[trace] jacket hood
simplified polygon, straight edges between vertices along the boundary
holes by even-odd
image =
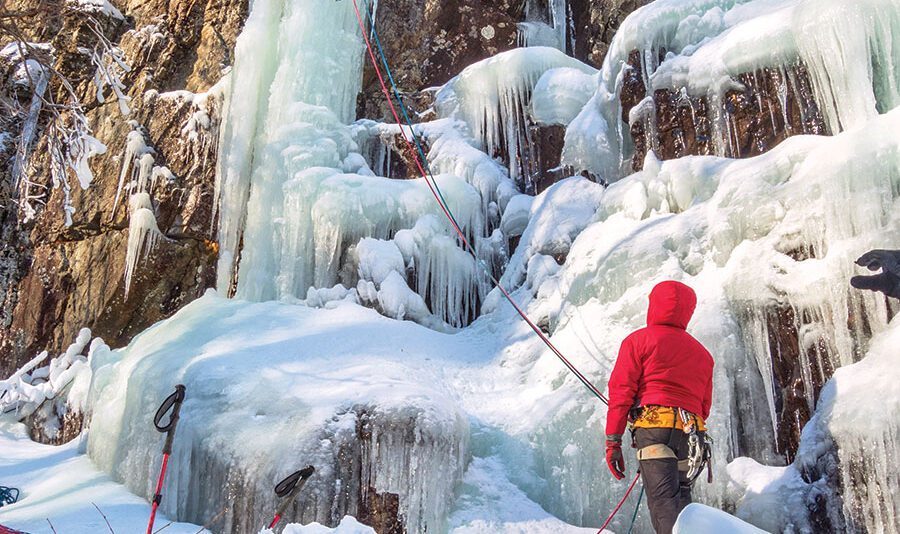
[[[664,281],[655,286],[649,297],[649,305],[647,319],[647,325],[665,325],[685,329],[691,319],[697,303],[696,294],[688,285],[675,281]]]

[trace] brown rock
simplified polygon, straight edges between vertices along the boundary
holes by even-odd
[[[515,47],[517,35],[517,22],[521,20],[522,3],[506,0],[494,2],[479,0],[457,0],[450,2],[439,0],[401,0],[381,4],[376,15],[376,26],[381,44],[400,92],[411,113],[418,113],[426,110],[431,101],[423,92],[428,88],[444,84],[470,64]],[[370,60],[366,57],[362,90],[357,114],[359,118],[383,119],[387,122],[394,122]],[[419,121],[414,115],[410,120]]]
[[[5,201],[0,209],[0,230],[5,238],[0,253],[0,375],[4,376],[43,348],[58,353],[82,326],[87,326],[114,347],[126,344],[133,335],[174,312],[213,284],[217,248],[211,215],[219,102],[210,98],[207,109],[211,125],[193,141],[182,130],[198,110],[187,94],[157,96],[157,92],[185,88],[196,91],[209,89],[222,74],[247,11],[246,0],[159,0],[116,3],[127,19],[102,21],[105,35],[121,46],[132,69],[124,78],[130,98],[131,115],[123,117],[110,94],[105,105],[95,101],[90,62],[76,47],[90,47],[97,37],[87,29],[85,18],[69,13],[59,18],[53,44],[59,52],[58,69],[73,83],[82,99],[95,136],[108,146],[107,154],[90,159],[95,178],[88,191],[72,187],[73,225],[66,227],[62,216],[63,190],[53,188],[35,222],[19,225],[17,210]],[[128,221],[124,201],[113,209],[124,152],[125,137],[132,129],[131,120],[145,130],[145,142],[155,150],[155,164],[169,168],[173,179],[159,180],[151,194],[159,228],[166,237],[138,268],[127,300],[123,292],[123,274]],[[34,181],[50,184],[46,157],[32,157]],[[47,139],[40,139],[33,152],[42,155]]]
[[[601,66],[614,36],[620,25],[631,12],[649,3],[652,0],[569,0],[569,8],[572,25],[575,29],[574,44],[574,50],[567,50],[568,53],[581,60],[598,68]]]
[[[767,152],[789,137],[801,134],[828,134],[821,112],[815,102],[807,68],[799,62],[784,68],[768,68],[752,73],[741,74],[736,79],[744,89],[728,91],[715,109],[707,97],[690,97],[685,92],[666,89],[656,91],[653,96],[653,109],[639,117],[630,126],[635,149],[631,165],[636,170],[641,170],[646,152],[652,149],[660,159],[665,160],[691,155],[714,155],[736,158],[748,158]],[[629,121],[628,112],[643,100],[645,92],[638,53],[634,52],[630,55],[625,84],[621,97],[623,108],[623,120]]]

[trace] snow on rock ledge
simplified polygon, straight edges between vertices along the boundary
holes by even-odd
[[[660,149],[657,128],[671,129],[680,155],[702,153],[738,157],[747,153],[735,146],[744,142],[745,121],[759,121],[763,131],[771,121],[773,140],[800,133],[823,133],[807,128],[810,115],[822,113],[819,120],[832,134],[853,129],[900,104],[900,56],[891,36],[900,26],[900,1],[891,0],[658,0],[632,13],[621,25],[604,62],[597,94],[574,121],[567,134],[563,162],[578,169],[585,168],[611,182],[629,173],[631,155],[638,147],[627,126],[635,116],[648,115],[650,119],[641,129],[649,148]],[[701,152],[684,144],[707,144]],[[743,116],[738,109],[746,105],[754,110]],[[591,142],[601,134],[607,142],[599,145]],[[659,91],[668,92],[671,98],[659,99]],[[756,139],[766,145],[763,152],[775,144]],[[797,112],[803,120],[787,117]],[[686,129],[672,123],[688,122]],[[764,87],[751,87],[761,81]]]
[[[281,534],[376,534],[372,528],[361,524],[354,518],[349,516],[345,516],[336,528],[329,528],[318,523],[314,523],[307,525],[287,524]],[[272,534],[274,531],[267,529],[259,532],[261,534]]]
[[[830,514],[834,527],[851,532],[882,532],[892,534],[900,532],[900,498],[895,490],[900,486],[900,471],[896,468],[900,455],[900,394],[897,387],[900,375],[897,363],[897,348],[900,344],[900,322],[894,319],[888,330],[873,338],[868,355],[861,362],[837,370],[832,379],[822,390],[816,413],[804,429],[797,464],[807,479],[841,489],[825,495],[830,508],[842,508],[846,524],[835,523],[836,510]]]
[[[462,352],[456,340],[406,322],[394,322],[360,306],[344,302],[325,310],[278,303],[252,303],[223,299],[211,292],[137,337],[128,347],[93,362],[94,378],[90,393],[88,452],[99,467],[140,495],[152,496],[162,439],[152,426],[153,411],[178,382],[187,384],[187,398],[183,406],[162,508],[169,515],[204,525],[226,504],[232,511],[222,532],[253,532],[274,513],[273,484],[300,466],[314,464],[316,471],[288,518],[334,524],[347,513],[372,523],[398,521],[410,532],[442,531],[453,489],[466,466],[468,423],[441,384],[440,367],[429,364],[428,357],[442,358],[447,349]],[[384,331],[389,328],[394,334],[410,339],[401,351]],[[335,331],[354,332],[353,336],[334,336]]]
[[[767,534],[766,532],[720,510],[695,503],[690,505],[680,513],[672,534]]]

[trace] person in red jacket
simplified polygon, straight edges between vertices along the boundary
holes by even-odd
[[[653,526],[658,534],[670,534],[680,511],[691,502],[691,487],[686,475],[690,429],[705,433],[705,421],[709,415],[712,397],[713,358],[703,345],[685,331],[698,302],[694,290],[681,282],[667,281],[657,285],[650,293],[646,327],[634,332],[623,341],[609,382],[609,406],[606,425],[606,457],[609,468],[616,479],[623,479],[625,466],[622,451],[622,437],[631,414],[633,446],[638,449],[641,473]]]

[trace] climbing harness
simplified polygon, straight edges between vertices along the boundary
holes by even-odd
[[[11,504],[17,502],[20,494],[19,490],[17,488],[2,486],[0,486],[0,507]]]
[[[705,467],[708,473],[708,482],[712,483],[712,445],[713,441],[709,434],[700,430],[700,423],[696,415],[680,408],[672,408],[675,417],[671,429],[672,433],[680,430],[687,434],[688,446],[687,458],[679,460],[671,445],[671,437],[669,443],[656,443],[641,448],[636,451],[637,461],[659,459],[677,459],[678,470],[685,473],[687,480],[687,486],[692,486]],[[636,426],[637,421],[630,421],[629,425],[634,439],[634,428],[663,428],[661,427],[646,427]],[[646,410],[646,406],[639,409]],[[639,419],[640,415],[633,418]],[[681,428],[677,429],[680,423]]]
[[[162,498],[162,488],[166,473],[168,461],[171,453],[175,432],[179,418],[180,409],[185,397],[185,386],[180,384],[175,387],[175,391],[166,398],[157,411],[154,418],[154,425],[159,432],[167,434],[163,449],[163,455],[160,473],[155,494],[153,498],[150,516],[146,534],[152,534],[156,514]],[[162,424],[163,419],[172,410],[167,424]]]
[[[398,102],[406,119],[406,124],[418,150],[417,152],[405,130],[394,104],[378,63],[356,0],[352,0],[358,21],[370,59],[391,112],[400,130],[401,135],[414,159],[417,168],[429,189],[464,246],[465,250],[469,253],[522,319],[554,354],[578,379],[589,391],[608,406],[608,400],[597,387],[574,366],[515,302],[512,297],[478,256],[474,248],[461,229],[444,198],[442,193],[430,170],[420,143],[398,91],[375,29],[374,21],[370,20],[373,39],[377,45],[386,72],[390,81],[394,95]],[[369,18],[368,8],[365,16]]]
[[[611,523],[614,518],[625,502],[640,478],[640,470],[639,470],[623,497],[604,523],[597,532],[597,534],[601,534]],[[637,505],[640,506],[640,498]],[[636,518],[637,509],[634,513]],[[642,487],[641,495],[643,495],[643,489]],[[632,522],[633,525],[634,518]]]
[[[267,529],[273,529],[285,513],[307,481],[315,471],[314,467],[310,465],[293,473],[282,480],[275,486],[275,492],[277,496],[283,499]]]

